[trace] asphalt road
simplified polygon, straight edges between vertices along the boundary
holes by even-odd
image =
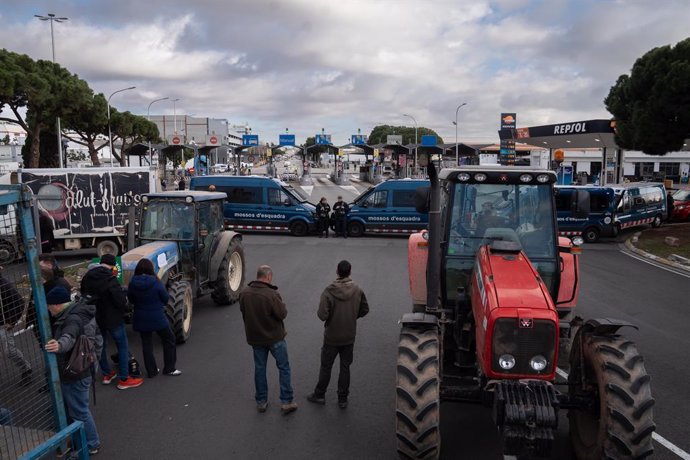
[[[270,407],[266,414],[257,414],[253,399],[253,365],[250,347],[246,344],[239,306],[215,307],[208,298],[195,302],[192,338],[178,349],[178,366],[184,373],[179,377],[158,376],[137,389],[123,391],[99,385],[94,412],[104,447],[98,458],[187,458],[300,459],[312,457],[323,459],[395,459],[394,405],[398,318],[411,308],[407,285],[406,237],[369,237],[345,240],[250,234],[245,236],[247,279],[252,280],[257,266],[265,263],[274,267],[274,280],[288,306],[287,338],[298,411],[290,416],[281,416],[279,409],[277,374],[274,367],[269,367]],[[618,317],[639,326],[639,330],[627,329],[623,333],[636,342],[652,378],[658,434],[690,453],[690,432],[685,418],[690,411],[687,383],[690,375],[685,359],[690,342],[686,329],[690,322],[687,297],[688,277],[669,272],[622,253],[618,243],[614,240],[586,246],[581,260],[582,278],[578,313],[584,317]],[[353,278],[368,294],[372,312],[360,321],[352,371],[351,402],[347,410],[338,409],[334,391],[328,393],[326,406],[313,406],[304,399],[317,381],[322,325],[315,315],[321,290],[334,278],[336,262],[345,258],[353,264]],[[490,409],[471,405],[445,402],[442,407],[443,458],[501,458],[496,430],[491,421]],[[317,178],[311,201],[325,194],[332,205],[339,193],[350,201],[364,185],[353,183],[354,190],[331,185]],[[562,417],[553,458],[571,458],[566,417]],[[680,458],[656,442],[655,459]],[[130,331],[130,342],[134,353],[141,358],[139,337]]]

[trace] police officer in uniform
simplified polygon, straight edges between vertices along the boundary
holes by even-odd
[[[319,238],[322,238],[324,233],[326,238],[328,238],[329,228],[329,217],[331,209],[327,201],[326,197],[322,197],[319,203],[317,204],[316,209],[317,218],[319,234]]]
[[[347,239],[346,220],[346,216],[349,211],[349,205],[343,201],[342,196],[338,196],[338,200],[333,207],[335,223],[335,234],[336,236],[340,235]]]

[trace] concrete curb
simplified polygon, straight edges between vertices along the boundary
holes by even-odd
[[[674,262],[669,260],[652,254],[637,248],[633,245],[632,240],[637,236],[632,236],[624,242],[627,249],[636,254],[654,261],[663,265],[665,265],[690,273],[690,267],[679,263]]]

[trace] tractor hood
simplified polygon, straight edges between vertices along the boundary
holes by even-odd
[[[539,275],[522,251],[516,254],[491,252],[489,258],[492,276],[497,299],[497,308],[510,308],[549,309],[553,311],[554,307],[547,290]]]
[[[158,277],[162,278],[170,268],[176,266],[179,260],[179,253],[177,243],[170,241],[158,241],[145,244],[129,251],[121,257],[124,274],[124,281],[127,286],[134,273],[136,266],[141,259],[149,259],[153,264],[154,270]]]

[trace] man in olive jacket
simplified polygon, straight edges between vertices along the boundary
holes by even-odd
[[[293,391],[291,383],[291,375],[285,338],[286,333],[283,321],[287,315],[287,309],[278,291],[276,286],[272,285],[272,269],[266,265],[261,265],[257,272],[257,279],[249,283],[239,296],[240,307],[243,317],[248,345],[252,345],[255,368],[255,398],[258,412],[264,413],[267,408],[268,387],[266,375],[266,368],[269,351],[274,358],[279,372],[281,411],[284,415],[294,412],[297,408],[297,404],[293,402]]]
[[[339,407],[343,409],[347,407],[348,401],[350,378],[350,366],[353,361],[353,351],[356,333],[356,327],[357,319],[365,316],[370,311],[365,294],[350,278],[351,270],[351,265],[348,261],[344,260],[337,265],[337,279],[326,288],[322,293],[318,310],[318,318],[325,322],[324,340],[321,353],[321,362],[318,382],[313,393],[307,397],[308,401],[318,404],[325,404],[325,395],[330,379],[332,367],[336,357],[340,355],[340,368],[337,393]]]

